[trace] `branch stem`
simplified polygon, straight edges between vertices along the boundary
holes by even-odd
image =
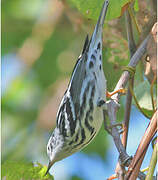
[[[157,157],[158,153],[157,149],[158,151],[158,144],[157,142],[154,146],[154,148],[150,162],[149,167],[149,169],[145,180],[148,180],[152,179],[155,167],[157,162]]]
[[[129,87],[128,88],[127,94],[126,96],[126,100],[125,111],[123,123],[123,130],[122,139],[122,143],[125,149],[126,149],[127,143],[128,133],[129,125],[130,115],[131,111],[132,97]],[[126,26],[127,32],[128,45],[130,53],[130,57],[132,57],[136,50],[135,39],[134,41],[133,30],[131,20],[131,18],[129,14],[129,11],[126,10],[125,13]],[[120,163],[118,163],[115,171],[117,175],[119,180],[120,180],[124,179],[124,175],[125,169]],[[133,89],[134,80],[134,77],[131,78],[130,82]]]

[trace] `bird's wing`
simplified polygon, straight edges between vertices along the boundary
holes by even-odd
[[[80,96],[82,88],[82,84],[86,74],[86,69],[87,53],[87,49],[89,45],[88,35],[87,35],[84,45],[81,56],[79,57],[78,61],[77,61],[73,71],[72,74],[69,85],[68,89],[72,98],[73,103],[75,104],[79,102],[80,102]]]
[[[69,83],[68,88],[65,93],[60,104],[57,114],[57,127],[61,126],[64,120],[63,116],[64,114],[64,110],[66,107],[66,111],[69,111],[69,118],[73,119],[73,115],[74,113],[77,115],[79,111],[80,94],[81,92],[83,82],[85,75],[86,70],[85,70],[87,51],[87,49],[89,45],[88,35],[87,35],[82,52],[81,56],[79,57],[73,70],[71,78]],[[73,102],[73,104],[71,104],[70,106],[70,95],[71,97],[71,102]],[[73,107],[74,111],[71,108],[72,105],[75,107]],[[70,121],[73,122],[73,120]],[[59,128],[62,129],[62,127]]]

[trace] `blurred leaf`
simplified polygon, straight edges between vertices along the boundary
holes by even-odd
[[[115,86],[117,81],[118,81],[120,76],[122,72],[121,66],[117,63],[113,62],[109,62],[110,57],[112,56],[111,51],[113,49],[107,48],[104,50],[103,48],[103,67],[105,76],[107,80],[107,89],[108,91],[112,91],[113,90]],[[120,58],[117,57],[117,61],[120,60],[121,62]]]
[[[134,82],[135,86],[136,86],[140,84],[140,82],[144,82],[144,78],[143,75],[144,70],[143,63],[141,62],[137,65],[135,74],[134,78]]]
[[[143,112],[149,117],[152,117],[153,115],[153,110],[149,110],[149,109],[142,108]]]
[[[3,9],[2,7],[2,12],[4,12],[9,16],[11,16],[17,19],[34,19],[38,17],[40,12],[43,5],[43,1],[41,0],[26,0],[28,1],[22,0],[13,0],[11,1],[5,0],[5,4],[2,0],[3,7],[2,5]]]
[[[83,180],[77,176],[72,176],[70,180]]]
[[[5,18],[2,17],[2,51],[2,55],[6,54],[10,52],[14,52],[17,48],[20,48],[25,39],[29,36],[30,32],[31,32],[33,23],[29,21],[20,20],[16,20],[12,18],[5,17]]]
[[[58,56],[68,47],[77,35],[68,24],[64,21],[65,24],[63,29],[62,23],[58,25],[53,33],[53,34],[49,40],[45,44],[43,52],[39,59],[37,60],[33,66],[33,69],[37,75],[38,81],[41,87],[46,88],[56,81],[59,75],[61,77],[63,74],[60,73],[57,61]],[[77,56],[76,55],[76,59],[72,59],[72,61],[76,61],[77,60]],[[65,61],[65,59],[62,60]]]
[[[122,96],[119,103],[120,103],[120,106],[117,113],[117,120],[118,122],[122,122],[124,117],[125,103],[126,96]]]
[[[136,12],[140,10],[139,9],[138,0],[135,0],[134,7],[134,9]]]
[[[88,18],[95,20],[97,20],[99,16],[104,0],[100,0],[98,3],[98,0],[68,0],[70,1],[75,4],[75,5],[79,10],[80,11]],[[132,0],[110,0],[107,14],[107,18],[105,19],[113,19],[118,17],[121,16],[121,10],[123,6],[131,1]]]
[[[48,176],[44,176],[46,172],[47,168],[46,166],[43,166],[39,163],[38,162],[35,166],[33,163],[29,163],[16,161],[6,161],[6,162],[2,164],[2,177],[7,180],[18,180],[23,179],[27,180],[31,179],[38,180],[53,180],[54,178],[49,174],[46,175]]]
[[[2,96],[2,101],[3,109],[7,110],[7,109],[12,112],[21,112],[33,110],[37,110],[37,106],[39,105],[39,97],[41,94],[40,89],[38,86],[38,85],[35,80],[27,77],[21,76],[22,77],[18,77],[14,80],[13,81],[11,85],[5,93],[3,97]]]
[[[19,14],[22,13],[24,13],[23,7],[24,8],[28,7],[31,11],[32,9],[32,3],[28,3],[26,7],[26,1],[16,0],[8,1],[10,0],[4,0],[6,1],[2,1],[2,44],[2,55],[3,55],[10,52],[16,51],[17,48],[20,48],[25,39],[28,37],[31,32],[33,25],[33,19],[28,19],[30,18],[23,19],[23,15]],[[31,15],[30,11],[27,10],[28,17],[29,16]]]
[[[151,99],[150,89],[150,85],[148,81],[146,79],[145,81],[140,83],[140,84],[136,86],[134,90],[135,90],[135,94],[139,104],[141,107],[142,108],[149,114],[151,114],[152,109],[153,111]],[[154,87],[154,98],[156,101],[156,90]]]

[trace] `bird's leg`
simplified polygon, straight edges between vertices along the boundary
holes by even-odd
[[[101,98],[99,98],[97,102],[97,106],[100,107],[101,107],[105,110],[107,110],[107,105],[105,101],[106,100],[104,100]]]
[[[112,125],[109,125],[106,120],[106,117],[108,117],[108,112],[107,105],[105,102],[106,108],[107,109],[103,109],[103,113],[104,123],[104,128],[108,133],[112,135],[112,133],[111,132],[113,127],[117,127],[115,128],[120,127],[118,130],[120,135],[122,132],[123,134],[124,128],[122,123],[116,123]]]
[[[109,128],[108,124],[107,126],[106,117],[104,116],[108,116],[107,109],[107,105],[105,101],[103,99],[99,98],[97,102],[97,106],[102,108],[103,110],[104,126],[104,128],[110,135],[111,133],[111,128]]]
[[[123,134],[123,124],[121,123],[117,123],[113,125],[107,125],[107,123],[105,117],[104,118],[104,128],[110,135],[111,133],[111,131],[113,127],[121,127],[119,130],[120,135],[122,132]],[[97,102],[97,106],[102,108],[103,109],[103,113],[107,115],[108,115],[107,110],[107,105],[105,101],[101,98],[99,98]],[[118,94],[118,91],[117,92]]]
[[[104,127],[105,131],[106,131],[111,135],[112,135],[111,128],[109,128],[109,126],[107,124],[106,120],[104,118]]]
[[[121,127],[119,130],[119,134],[122,134],[124,130],[123,128],[123,124],[121,123],[117,123],[113,125],[107,125],[107,123],[105,119],[104,120],[104,128],[110,135],[113,127],[114,127],[118,128],[116,127]]]
[[[117,93],[119,93],[123,95],[125,95],[127,90],[123,88],[121,88],[115,91],[111,92],[106,91],[106,97],[111,98],[111,96],[112,96]]]

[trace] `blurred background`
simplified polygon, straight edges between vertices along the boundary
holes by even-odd
[[[84,17],[76,8],[71,1],[45,0],[2,0],[2,61],[1,65],[2,75],[2,143],[2,163],[8,160],[14,160],[18,161],[25,160],[29,162],[39,162],[44,165],[47,165],[48,159],[46,152],[46,145],[56,123],[56,113],[61,99],[67,86],[75,63],[82,49],[87,33],[91,34],[94,28],[96,21]],[[116,163],[118,158],[118,154],[115,147],[112,139],[103,128],[101,130],[93,142],[81,152],[75,154],[55,164],[52,168],[50,172],[54,176],[55,180],[101,180],[106,178],[114,173]],[[128,64],[128,45],[125,28],[124,17],[120,17],[105,24],[103,35],[103,57],[104,71],[108,81],[108,90],[112,91],[122,72],[120,67]],[[132,105],[131,128],[129,133],[128,153],[133,155],[147,125],[148,121]],[[118,114],[118,121],[123,119],[125,97],[121,97],[121,107]],[[143,80],[142,69],[141,64],[138,68],[136,82]],[[144,167],[148,164],[150,155],[143,165]]]

